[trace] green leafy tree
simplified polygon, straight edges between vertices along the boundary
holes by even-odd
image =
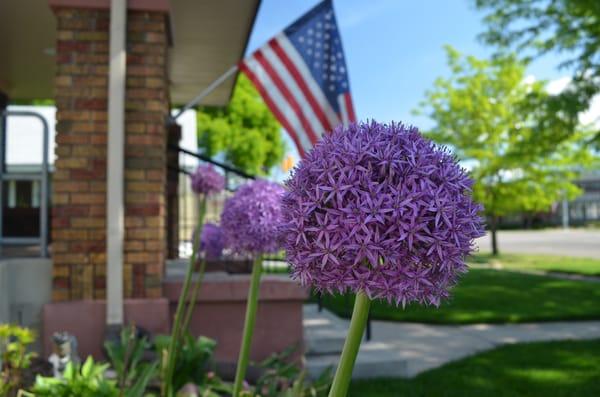
[[[541,106],[547,97],[544,82],[525,82],[525,64],[512,55],[499,56],[491,60],[484,60],[469,56],[463,56],[451,47],[446,47],[451,78],[437,78],[432,89],[427,91],[417,113],[428,115],[436,125],[427,133],[435,142],[449,146],[470,170],[475,181],[474,194],[477,200],[483,204],[492,234],[492,252],[497,255],[496,230],[499,217],[510,213],[548,210],[552,204],[564,197],[573,199],[580,191],[572,182],[580,169],[592,159],[589,150],[578,142],[590,134],[580,130],[566,130],[568,123],[540,123],[546,110]]]
[[[259,94],[245,76],[240,73],[231,101],[226,108],[203,107],[198,114],[198,139],[201,150],[211,157],[223,152],[229,163],[251,174],[266,174],[270,169],[281,161],[285,152],[284,142],[281,135],[281,127],[262,100]]]
[[[600,1],[596,0],[474,0],[477,7],[488,12],[484,19],[488,30],[481,34],[483,41],[503,49],[507,47],[516,49],[527,58],[539,56],[552,51],[560,53],[565,58],[559,67],[569,67],[573,71],[572,82],[568,88],[559,95],[546,97],[548,104],[546,118],[554,118],[553,109],[560,108],[562,112],[568,116],[572,127],[577,124],[577,115],[588,108],[592,97],[600,92]],[[600,144],[600,132],[594,138],[596,145]]]

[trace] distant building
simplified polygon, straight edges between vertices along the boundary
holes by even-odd
[[[574,200],[566,204],[566,208],[568,208],[568,215],[567,222],[568,226],[584,226],[597,223],[600,224],[600,170],[594,170],[586,173],[574,183],[582,189],[583,193]],[[514,214],[502,217],[499,225],[503,228],[527,228],[563,226],[563,210],[565,203],[561,202],[556,202],[549,211],[534,213]]]
[[[584,192],[573,201],[568,203],[569,215],[569,224],[574,226],[592,223],[600,223],[600,170],[595,170],[585,174],[576,183]],[[558,224],[562,216],[562,206],[557,206]]]

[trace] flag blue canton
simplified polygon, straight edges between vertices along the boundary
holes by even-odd
[[[349,84],[346,65],[340,36],[334,14],[331,0],[325,0],[283,31],[308,66],[313,77],[322,89],[328,101],[336,112],[340,111],[338,96],[349,91]]]

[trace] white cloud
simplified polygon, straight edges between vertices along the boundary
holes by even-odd
[[[549,82],[546,87],[548,92],[552,95],[554,95],[558,94],[564,90],[568,85],[571,81],[571,79],[568,75],[563,77],[549,81]]]
[[[592,124],[596,126],[600,127],[600,95],[595,95],[592,99],[588,110],[580,114],[579,119],[580,123],[584,125],[588,125]],[[549,81],[547,85],[547,90],[550,94],[555,95],[560,93],[567,88],[567,87],[571,82],[571,78],[568,76],[564,76],[557,79]]]

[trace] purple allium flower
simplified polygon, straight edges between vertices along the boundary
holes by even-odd
[[[215,224],[211,223],[207,223],[203,225],[200,241],[200,252],[204,252],[207,259],[216,259],[221,257],[225,244],[223,233],[221,227]]]
[[[224,189],[225,185],[224,177],[216,171],[212,165],[200,165],[191,176],[191,185],[194,192],[198,194],[210,194],[217,193]]]
[[[321,140],[293,171],[283,202],[283,239],[294,278],[321,291],[331,292],[364,291],[370,298],[379,298],[402,305],[415,301],[437,305],[449,295],[448,289],[455,284],[459,275],[466,271],[465,257],[473,251],[473,239],[483,235],[482,219],[478,214],[483,207],[473,202],[470,194],[472,181],[449,152],[425,139],[416,128],[393,123],[389,125],[373,122],[354,124],[346,128],[339,127]]]
[[[253,255],[276,252],[280,247],[278,236],[281,219],[281,200],[284,190],[280,185],[264,180],[257,180],[241,186],[230,199],[226,200],[221,217],[221,223],[227,246],[237,253]]]

